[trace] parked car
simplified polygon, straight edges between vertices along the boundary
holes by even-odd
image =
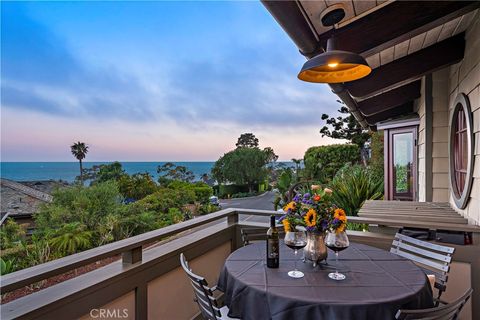
[[[210,204],[220,207],[219,208],[221,207],[220,204],[219,200],[217,196],[212,196],[209,198]]]

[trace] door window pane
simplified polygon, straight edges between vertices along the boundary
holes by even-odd
[[[408,132],[406,133],[393,134],[393,161],[394,177],[393,181],[394,185],[394,194],[403,194],[406,196],[413,196],[412,187],[413,181],[412,177],[413,153],[413,132]]]

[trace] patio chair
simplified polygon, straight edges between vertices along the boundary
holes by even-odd
[[[250,228],[243,228],[239,231],[241,231],[241,236],[243,244],[243,246],[249,245],[252,241],[266,240],[267,238],[266,231],[268,230],[265,228],[256,228],[252,227]],[[284,236],[284,232],[283,231],[279,231],[279,235],[280,237]]]
[[[396,315],[397,320],[425,319],[452,320],[456,320],[463,307],[468,300],[471,296],[473,290],[469,289],[464,295],[455,301],[451,303],[437,307],[427,309],[409,310],[399,310]]]
[[[448,273],[450,269],[450,265],[455,248],[431,243],[413,238],[397,233],[394,238],[390,252],[394,253],[400,256],[407,258],[420,265],[420,266],[429,277],[434,276],[434,288],[438,289],[438,294],[435,300],[435,306],[439,306],[439,303],[445,303],[439,299],[444,291],[445,291],[448,278]]]
[[[209,320],[226,320],[235,319],[228,317],[229,308],[226,306],[221,307],[217,299],[213,293],[218,289],[215,287],[210,288],[206,280],[202,277],[192,272],[188,265],[188,262],[185,257],[183,253],[180,253],[180,259],[181,265],[188,277],[192,285],[195,297],[194,300],[198,305],[204,319]]]

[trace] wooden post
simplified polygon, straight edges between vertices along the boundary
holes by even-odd
[[[132,264],[143,261],[142,260],[142,246],[133,248],[130,250],[122,253],[122,262],[125,264]]]
[[[231,243],[231,252],[235,251],[238,247],[239,239],[240,235],[238,234],[240,233],[238,228],[239,216],[237,212],[236,211],[232,213],[227,217],[227,223],[229,227],[233,226],[233,231]]]

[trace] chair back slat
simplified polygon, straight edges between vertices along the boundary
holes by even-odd
[[[407,251],[413,252],[420,255],[424,256],[430,259],[433,259],[438,260],[443,263],[447,262],[447,263],[451,262],[452,258],[451,256],[439,253],[434,252],[430,250],[425,249],[411,245],[405,242],[394,240],[392,245],[400,248]]]
[[[414,238],[398,233],[396,233],[395,238],[404,242],[411,243],[421,247],[424,247],[433,250],[446,253],[449,254],[453,254],[456,248],[436,244],[424,241]]]
[[[398,233],[397,233],[394,238],[390,252],[411,260],[419,265],[426,273],[435,275],[435,286],[438,290],[437,298],[440,298],[441,294],[446,290],[446,285],[448,278],[448,273],[450,269],[450,265],[455,248],[431,243],[417,239]]]
[[[218,303],[216,299],[213,294],[213,292],[204,278],[192,272],[188,265],[188,263],[183,253],[181,253],[180,258],[181,265],[188,277],[192,286],[196,301],[204,318],[210,320],[217,320],[221,318],[221,314]]]
[[[433,268],[443,272],[448,272],[449,270],[449,266],[447,265],[441,264],[431,260],[416,255],[402,250],[398,248],[391,248],[390,252],[406,258],[410,260],[414,261]]]
[[[473,290],[470,288],[459,298],[455,301],[446,305],[438,307],[426,309],[416,310],[399,310],[396,315],[396,320],[410,320],[419,319],[426,320],[430,319],[433,320],[456,320],[460,312],[465,304],[471,296]]]

